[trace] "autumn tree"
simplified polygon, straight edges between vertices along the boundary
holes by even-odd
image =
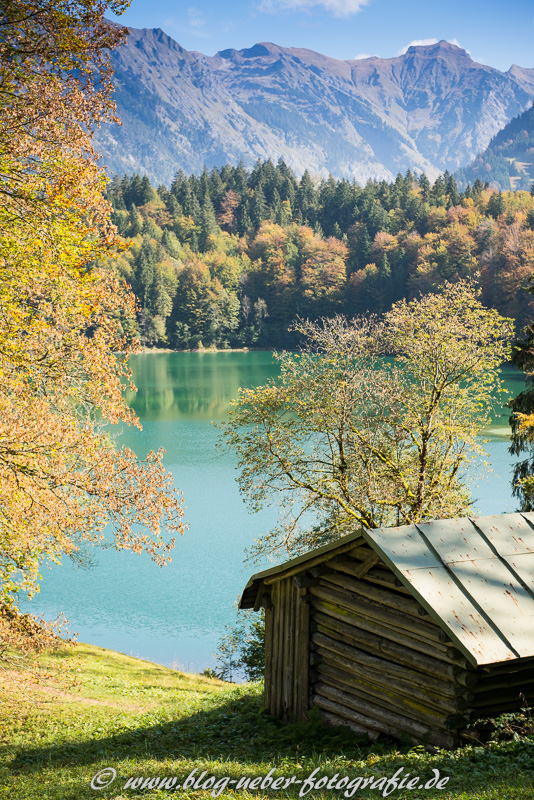
[[[499,383],[496,368],[508,356],[512,322],[483,307],[468,284],[446,285],[442,293],[395,304],[380,322],[372,318],[349,321],[341,317],[297,324],[307,343],[299,353],[279,353],[280,378],[260,388],[242,390],[231,408],[225,435],[239,457],[240,486],[255,510],[273,499],[286,511],[280,526],[257,543],[255,553],[283,549],[292,553],[327,542],[361,525],[368,528],[407,524],[436,517],[454,517],[468,513],[471,502],[464,480],[465,467],[482,448],[476,434],[487,424]]]
[[[3,0],[0,10],[0,458],[0,640],[8,641],[20,620],[14,599],[20,590],[35,591],[42,561],[60,561],[65,554],[75,557],[85,543],[102,542],[106,525],[111,528],[114,547],[147,552],[164,564],[174,541],[166,536],[182,531],[181,501],[163,467],[161,452],[139,460],[131,450],[118,447],[109,426],[119,423],[140,425],[134,414],[125,404],[122,391],[131,379],[126,359],[132,347],[125,322],[135,314],[134,296],[109,268],[98,267],[121,248],[109,218],[110,207],[103,199],[104,177],[96,162],[90,135],[96,124],[113,118],[109,50],[124,37],[124,31],[103,19],[107,9],[120,13],[127,4],[121,0],[100,3],[95,0]]]

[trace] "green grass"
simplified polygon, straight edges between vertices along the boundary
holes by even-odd
[[[289,725],[271,718],[262,711],[261,685],[232,685],[199,676],[185,674],[99,648],[79,644],[77,649],[45,658],[52,678],[28,685],[21,695],[9,687],[0,693],[0,797],[15,800],[64,800],[148,798],[210,798],[209,789],[168,790],[123,788],[129,776],[168,779],[176,775],[181,783],[193,769],[221,779],[263,776],[274,768],[273,778],[283,776],[304,779],[317,767],[320,775],[354,778],[391,776],[401,767],[412,776],[430,779],[433,768],[451,779],[444,790],[397,790],[388,795],[396,800],[440,797],[444,800],[526,800],[534,797],[534,737],[516,735],[509,740],[464,748],[455,752],[425,753],[424,748],[384,744],[369,745],[345,729],[327,729],[313,715],[309,723]],[[299,796],[300,785],[288,789],[256,791],[225,789],[221,797],[280,798]],[[110,766],[118,772],[111,786],[96,791],[90,786],[93,775]],[[337,791],[315,790],[305,795],[310,798],[344,798],[343,789]],[[361,787],[352,794],[356,799],[382,797],[381,791]]]

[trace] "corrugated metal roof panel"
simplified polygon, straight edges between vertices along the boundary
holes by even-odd
[[[526,587],[534,594],[534,553],[528,553],[515,556],[509,556],[505,557],[506,561],[515,572]]]
[[[469,518],[464,519],[451,519],[417,524],[417,529],[423,537],[428,547],[436,553],[441,563],[454,563],[494,557],[494,553]]]

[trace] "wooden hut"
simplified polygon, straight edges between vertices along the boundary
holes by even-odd
[[[242,609],[266,610],[265,672],[265,707],[271,714],[287,719],[304,719],[312,706],[319,707],[326,722],[346,725],[375,737],[382,733],[443,747],[457,746],[471,721],[521,708],[525,700],[534,705],[534,513],[516,514],[437,521],[388,529],[362,530],[251,577],[239,602]]]

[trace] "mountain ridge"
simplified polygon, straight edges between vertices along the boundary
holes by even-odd
[[[226,49],[211,56],[185,49],[161,29],[131,29],[126,44],[113,53],[117,108],[124,127],[103,126],[95,138],[109,171],[119,173],[146,172],[153,182],[169,184],[178,168],[197,173],[203,167],[242,162],[249,167],[258,159],[284,159],[298,174],[307,169],[316,175],[354,178],[363,183],[369,178],[391,178],[409,168],[435,177],[446,169],[450,171],[469,164],[507,122],[525,110],[534,99],[534,69],[512,66],[507,74],[473,61],[466,51],[443,40],[433,45],[411,46],[405,54],[387,59],[372,57],[356,60],[340,60],[303,48],[287,48],[265,41],[242,50]]]
[[[499,190],[530,190],[534,183],[534,104],[529,109],[513,119],[493,137],[488,146],[468,167],[459,170],[456,174],[460,187],[464,187],[468,183],[474,183],[477,177]]]

